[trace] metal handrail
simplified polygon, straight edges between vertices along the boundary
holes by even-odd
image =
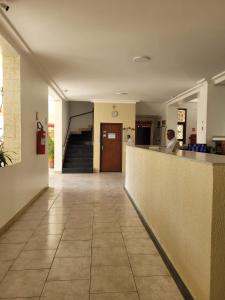
[[[72,116],[70,116],[69,122],[68,124],[67,131],[64,143],[64,147],[65,147],[68,139],[70,129],[71,121],[72,119],[78,117],[89,114],[93,114],[94,110],[87,112]]]

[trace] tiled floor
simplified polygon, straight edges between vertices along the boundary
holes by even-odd
[[[127,197],[123,190],[123,179],[121,174],[105,174],[59,175],[54,175],[50,177],[51,188],[34,203],[27,211],[0,239],[0,299],[66,300],[179,300],[183,299],[168,272]]]

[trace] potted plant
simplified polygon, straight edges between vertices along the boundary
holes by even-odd
[[[12,160],[11,156],[10,156],[8,151],[4,151],[4,146],[2,142],[0,145],[0,168],[3,167],[7,166],[10,163],[12,163]]]
[[[54,168],[54,141],[49,135],[48,137],[48,154],[49,168]]]

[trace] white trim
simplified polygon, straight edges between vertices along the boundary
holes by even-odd
[[[96,103],[111,103],[111,104],[115,103],[120,104],[118,103],[125,104],[137,104],[135,103],[140,102],[140,100],[118,100],[114,99],[116,100],[111,99],[113,100],[101,99],[90,99],[91,102]]]
[[[213,80],[215,85],[224,84],[225,82],[225,71],[223,72],[218,74],[212,77],[212,81]]]
[[[19,54],[24,56],[29,59],[36,69],[37,69],[44,80],[55,92],[62,100],[68,100],[61,89],[60,88],[48,72],[41,64],[32,50],[17,30],[2,10],[0,8],[0,22],[1,34],[9,43],[11,45],[19,52]]]
[[[199,93],[200,89],[207,81],[208,80],[201,80],[201,83],[198,84],[194,87],[190,89],[179,94],[171,99],[167,101],[166,100],[166,104],[170,105],[182,100],[184,100],[186,98],[190,97],[195,94],[198,93]]]

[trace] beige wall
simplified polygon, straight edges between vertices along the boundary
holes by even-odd
[[[4,168],[0,168],[0,228],[8,221],[22,208],[41,190],[48,186],[48,170],[47,155],[36,155],[36,112],[38,112],[40,121],[44,124],[45,131],[47,127],[46,121],[48,116],[48,88],[47,86],[29,63],[22,57],[21,58],[21,131],[21,163]]]
[[[112,117],[113,103],[95,103],[94,106],[94,171],[100,171],[100,123],[122,123],[124,127],[130,127],[135,128],[136,103],[125,104],[121,103],[115,103],[116,108],[115,108],[118,112],[118,117]],[[126,137],[126,133],[124,130],[123,135],[123,172],[125,168],[125,147]],[[134,139],[134,131],[133,133],[133,141]]]
[[[59,99],[55,95],[55,136],[54,153],[55,157],[54,158],[54,171],[59,172],[63,171],[62,170],[64,153],[65,149],[64,144],[68,126],[69,116],[69,102]]]
[[[127,146],[126,175],[125,184],[126,188],[133,199],[165,251],[188,288],[196,300],[216,300],[223,299],[225,294],[225,287],[224,283],[225,273],[225,236],[224,232],[225,224],[225,207],[224,203],[225,183],[225,165],[216,167],[209,163],[198,162],[194,160],[182,158],[167,154],[154,151]]]

